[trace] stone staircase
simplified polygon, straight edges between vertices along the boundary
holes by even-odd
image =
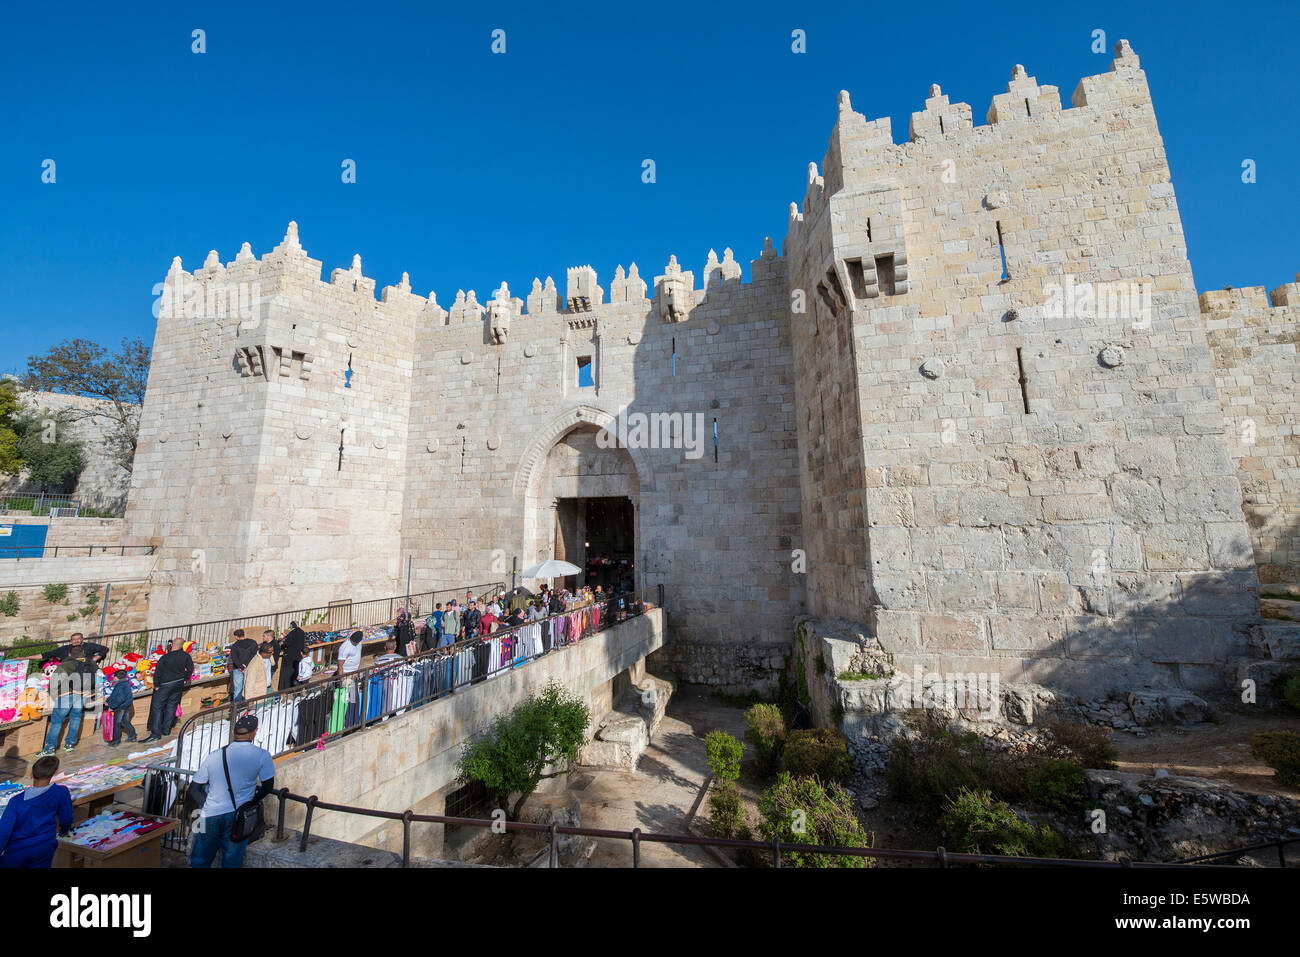
[[[633,771],[661,722],[674,689],[673,682],[645,673],[633,681],[628,689],[614,704],[614,708],[596,722],[596,733],[579,754],[578,764],[585,766]]]

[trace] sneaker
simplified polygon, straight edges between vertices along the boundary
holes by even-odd
[[[36,758],[40,758],[52,756],[56,753],[54,748],[44,748],[35,755]]]
[[[75,745],[65,745],[63,749],[65,753],[75,753]]]
[[[112,748],[118,747],[118,742],[105,742],[105,746]]]
[[[143,744],[152,742],[161,739],[161,736],[156,734],[152,734],[139,742]]]

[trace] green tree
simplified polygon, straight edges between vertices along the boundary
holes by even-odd
[[[97,343],[84,339],[70,339],[52,347],[43,354],[30,356],[22,385],[27,390],[52,392],[101,400],[92,404],[70,408],[67,413],[71,422],[91,421],[104,434],[106,451],[124,470],[131,471],[138,438],[139,415],[144,399],[150,360],[150,349],[138,338],[123,339],[119,350],[113,354]]]
[[[495,793],[499,806],[511,821],[517,821],[523,805],[542,780],[566,774],[586,740],[586,730],[590,720],[590,710],[582,700],[552,680],[539,694],[529,696],[508,714],[497,718],[491,731],[466,743],[459,764],[459,774],[466,779],[480,781]],[[508,801],[513,792],[521,795],[511,808]]]
[[[64,413],[47,412],[25,408],[14,416],[13,427],[18,436],[17,450],[28,473],[28,481],[45,489],[60,489],[76,478],[83,466],[81,443],[72,434],[70,417]]]
[[[15,474],[21,470],[23,462],[18,449],[18,436],[13,427],[13,420],[19,409],[16,383],[11,380],[0,382],[0,473]]]

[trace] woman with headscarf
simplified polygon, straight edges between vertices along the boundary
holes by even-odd
[[[281,662],[279,670],[279,679],[277,687],[279,691],[287,691],[297,683],[297,678],[299,663],[306,654],[307,634],[299,627],[297,622],[291,622],[291,629],[285,636],[281,645]]]
[[[415,641],[414,627],[406,608],[402,607],[398,609],[396,622],[394,628],[393,636],[397,643],[397,654],[404,658],[408,656],[408,644]]]

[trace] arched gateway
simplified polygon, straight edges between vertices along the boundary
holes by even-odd
[[[600,584],[609,587],[630,574],[637,589],[642,581],[640,510],[642,490],[654,487],[652,469],[644,450],[603,446],[597,439],[603,429],[616,434],[615,415],[594,406],[582,405],[555,417],[533,436],[514,479],[514,494],[525,502],[522,554],[524,567],[554,556],[583,568],[585,574],[565,580],[567,585]]]

